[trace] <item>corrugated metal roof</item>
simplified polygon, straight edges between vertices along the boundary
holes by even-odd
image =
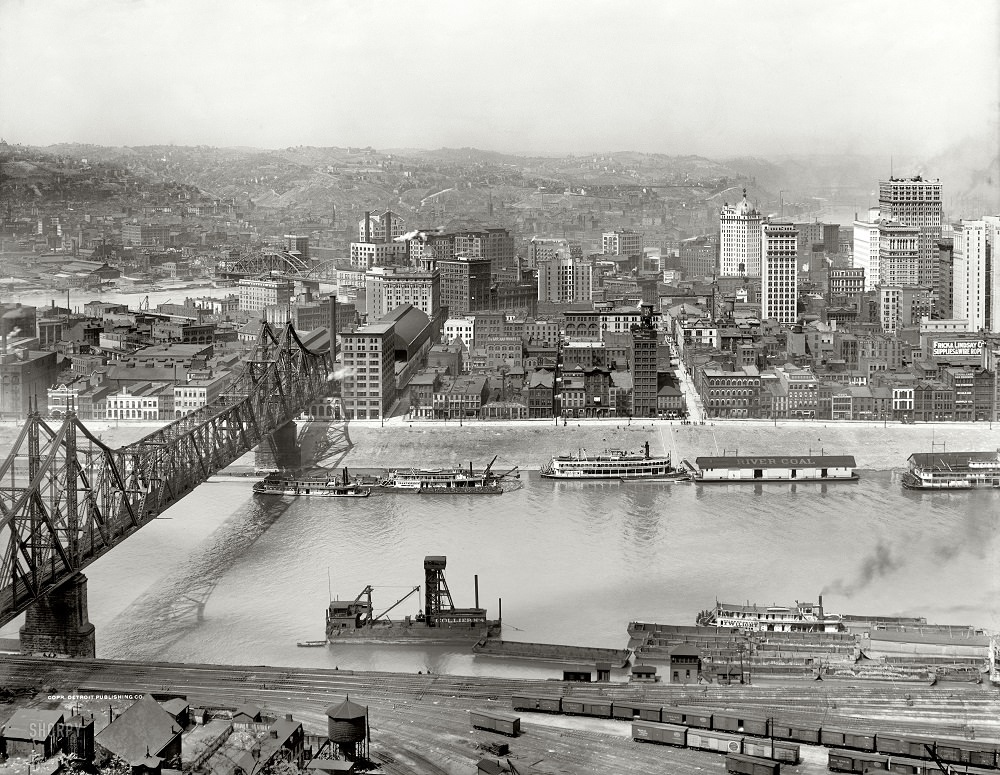
[[[991,451],[989,452],[915,453],[911,454],[909,460],[914,464],[922,468],[943,469],[965,468],[971,463],[1000,463],[1000,451]]]
[[[698,468],[702,469],[735,468],[796,468],[808,467],[823,468],[856,467],[855,456],[810,456],[783,455],[785,456],[749,456],[729,457],[725,456],[703,457],[696,458],[695,462]]]

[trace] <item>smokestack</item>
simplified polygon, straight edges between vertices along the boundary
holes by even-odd
[[[502,622],[502,598],[498,598],[498,621]]]
[[[474,578],[475,592],[475,608],[479,609],[479,591],[478,578],[478,574],[475,574]]]

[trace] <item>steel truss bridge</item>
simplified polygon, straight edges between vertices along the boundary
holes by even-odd
[[[282,330],[263,324],[256,343],[228,390],[218,400],[120,449],[109,448],[71,412],[57,430],[32,411],[5,461],[0,466],[0,626],[5,625],[147,524],[219,470],[232,463],[331,390],[332,371],[327,355],[307,350],[289,322]]]

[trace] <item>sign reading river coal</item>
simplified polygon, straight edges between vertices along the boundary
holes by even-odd
[[[932,357],[980,357],[983,344],[982,340],[964,341],[947,340],[933,342]]]

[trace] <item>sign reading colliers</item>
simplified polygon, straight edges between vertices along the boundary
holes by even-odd
[[[982,349],[984,342],[981,340],[940,340],[934,341],[931,353],[932,357],[945,359],[960,358],[977,358],[981,357]]]

